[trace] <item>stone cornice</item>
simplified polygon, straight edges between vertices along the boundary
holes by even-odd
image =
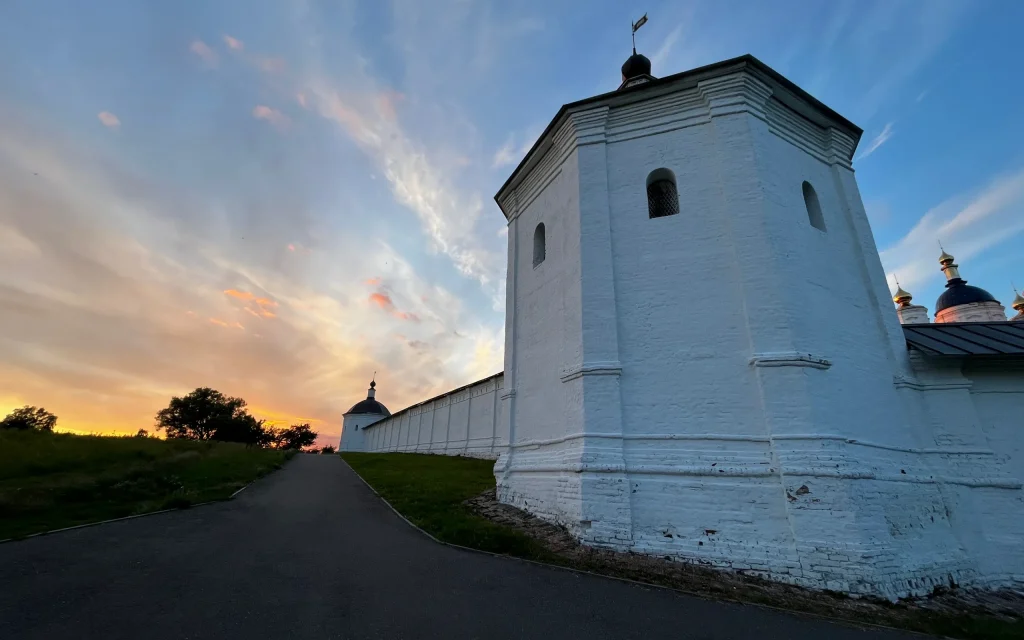
[[[750,365],[757,367],[803,367],[821,369],[829,369],[832,365],[831,361],[823,357],[794,351],[795,352],[773,352],[756,354],[750,358]]]
[[[564,162],[576,148],[587,145],[604,143],[606,139],[606,132],[609,110],[608,105],[599,105],[593,108],[568,113],[560,124],[550,135],[550,141],[535,152],[536,161],[514,186],[503,193],[497,200],[509,223],[528,207],[560,173]]]
[[[565,369],[564,368],[560,379],[564,383],[585,376],[610,375],[618,376],[621,375],[622,369],[621,364],[617,362],[595,362],[593,363],[586,363]]]

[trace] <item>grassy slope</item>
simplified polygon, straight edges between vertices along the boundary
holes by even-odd
[[[225,498],[244,485],[278,467],[288,457],[285,452],[247,448],[242,445],[147,438],[83,436],[0,430],[0,540],[80,524]]]
[[[643,574],[622,573],[618,568],[601,565],[599,561],[580,563],[551,552],[527,535],[472,514],[462,502],[495,486],[492,461],[435,455],[391,453],[349,453],[341,454],[346,462],[405,517],[440,540],[468,547],[642,581],[648,581]],[[880,619],[874,622],[944,636],[968,639],[1024,639],[1024,621],[1005,621],[984,616],[950,615],[922,611]],[[750,597],[738,594],[733,599],[823,614],[819,607],[807,607],[798,602]],[[686,589],[686,585],[666,583],[662,586]],[[835,616],[843,618],[842,612],[837,611]]]
[[[468,458],[415,454],[347,453],[341,454],[346,462],[405,517],[440,540],[450,543],[493,552],[546,561],[557,562],[558,558],[526,535],[491,522],[470,512],[463,502],[494,486],[493,461]]]

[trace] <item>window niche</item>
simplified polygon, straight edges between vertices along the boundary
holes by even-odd
[[[545,261],[546,253],[546,244],[545,225],[541,222],[535,229],[533,245],[533,267],[536,267]]]
[[[648,202],[649,218],[656,218],[674,215],[680,213],[679,201],[675,176],[669,169],[660,168],[651,172],[648,177],[646,183]]]
[[[802,189],[805,206],[810,224],[817,229],[823,232],[827,231],[823,215],[817,194],[810,182],[804,181],[802,185]]]

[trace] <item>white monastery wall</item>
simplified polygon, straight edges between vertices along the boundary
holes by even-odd
[[[499,398],[503,385],[503,374],[498,374],[410,407],[382,420],[375,416],[365,416],[366,421],[379,420],[359,430],[363,438],[350,445],[347,432],[342,438],[342,450],[351,450],[373,452],[416,452],[488,458],[496,458],[507,445],[507,439],[499,431],[502,407]],[[346,432],[349,424],[346,419]]]

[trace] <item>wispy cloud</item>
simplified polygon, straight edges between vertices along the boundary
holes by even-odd
[[[894,135],[893,126],[893,121],[886,124],[881,132],[871,140],[870,144],[860,153],[857,159],[862,160],[873,153],[890,139]]]
[[[210,66],[216,66],[219,61],[219,56],[211,47],[201,40],[194,40],[190,45],[189,49],[194,54],[201,58],[204,62]]]
[[[1024,168],[995,179],[978,192],[949,199],[925,213],[903,238],[879,253],[890,278],[890,284],[894,285],[893,273],[898,274],[902,286],[909,290],[939,276],[937,259],[939,254],[938,241],[942,241],[946,247],[961,263],[984,252],[1024,231],[1024,218],[1019,215],[1024,206]]]
[[[254,118],[266,121],[280,129],[287,128],[291,122],[290,118],[278,110],[265,105],[259,105],[253,108],[252,114]]]
[[[105,126],[112,129],[120,127],[121,123],[119,118],[113,113],[106,111],[102,111],[97,116],[100,122]]]
[[[223,34],[223,39],[225,43],[229,48],[233,50],[240,51],[244,49],[244,43],[241,41],[229,35]]]
[[[514,133],[509,135],[505,142],[495,153],[492,160],[492,168],[501,168],[516,164],[522,160],[536,142],[539,137],[540,129],[535,127],[533,132],[520,137],[517,143],[517,137]]]

